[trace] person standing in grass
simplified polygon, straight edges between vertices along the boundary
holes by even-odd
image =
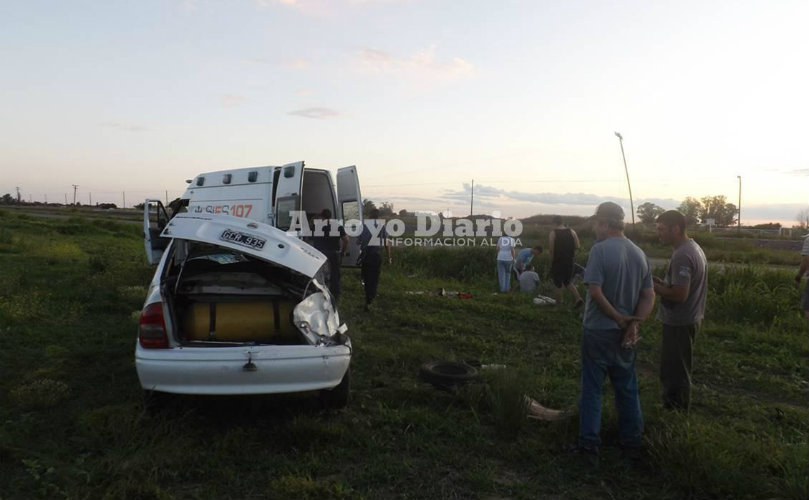
[[[388,264],[392,263],[390,246],[388,244],[384,220],[379,219],[379,209],[373,209],[366,220],[359,238],[361,253],[361,274],[365,295],[365,311],[369,311],[373,300],[376,298],[382,263],[382,248],[385,248]],[[369,226],[374,226],[373,232]]]
[[[703,318],[707,292],[707,261],[701,247],[686,234],[686,217],[676,210],[669,210],[657,217],[657,230],[660,241],[672,247],[673,252],[664,278],[654,277],[654,289],[660,300],[657,317],[662,322],[662,339],[660,377],[663,388],[663,408],[688,410],[690,401],[693,346]]]
[[[643,425],[635,363],[636,354],[634,346],[638,339],[638,326],[650,313],[655,303],[651,270],[645,253],[623,235],[624,213],[620,206],[610,201],[599,205],[593,218],[593,226],[597,241],[590,251],[583,281],[588,285],[581,340],[581,391],[579,403],[580,411],[578,445],[573,451],[596,460],[601,443],[600,432],[603,382],[608,375],[613,388],[618,417],[620,445],[630,458],[639,458]]]
[[[510,291],[510,283],[511,271],[515,257],[515,241],[513,237],[503,235],[499,238],[497,244],[497,253],[496,257],[497,263],[497,269],[499,289],[500,293],[506,293]]]
[[[799,289],[801,280],[807,273],[809,270],[809,234],[804,239],[801,254],[801,259],[798,272],[795,278],[795,287]],[[809,320],[809,285],[807,285],[802,296],[801,307],[808,322]]]
[[[562,217],[557,215],[553,219],[556,228],[549,233],[549,248],[551,263],[551,278],[557,290],[557,304],[562,304],[563,287],[568,289],[575,299],[574,308],[581,306],[583,301],[576,287],[572,282],[574,271],[574,255],[580,244],[577,234],[573,229],[566,227],[563,223]]]
[[[337,221],[332,219],[332,215],[330,209],[323,209],[315,218],[315,220],[324,220],[328,222],[319,229],[315,229],[317,234],[312,238],[312,245],[327,257],[329,264],[328,287],[335,300],[339,300],[340,293],[341,269],[341,261],[348,245],[348,238],[343,227],[337,223]]]

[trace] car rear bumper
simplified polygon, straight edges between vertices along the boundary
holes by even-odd
[[[180,394],[230,395],[289,393],[333,388],[340,383],[349,366],[351,354],[351,345],[348,341],[347,345],[329,346],[254,346],[232,347],[177,347],[169,349],[144,349],[138,344],[135,359],[138,376],[143,389]]]

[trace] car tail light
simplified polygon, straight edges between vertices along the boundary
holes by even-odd
[[[159,302],[150,304],[144,308],[140,316],[138,333],[140,345],[144,348],[168,348],[169,344],[165,324],[163,312],[162,303]]]

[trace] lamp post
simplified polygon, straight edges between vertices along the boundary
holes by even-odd
[[[739,184],[738,205],[738,227],[737,231],[740,232],[741,228],[741,198],[742,180],[741,176],[737,175],[737,177]]]
[[[619,138],[620,145],[623,159],[629,192],[631,213],[632,217],[632,225],[634,230],[635,221],[635,217],[634,206],[632,196],[631,188],[625,156],[624,151],[622,140],[623,140],[622,135],[616,131],[615,136]]]

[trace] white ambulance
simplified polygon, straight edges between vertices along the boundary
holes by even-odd
[[[327,287],[328,258],[290,231],[293,211],[317,214],[328,208],[335,218],[362,219],[361,199],[355,166],[338,169],[336,189],[328,171],[304,168],[303,161],[290,164],[219,171],[197,175],[178,203],[172,203],[171,218],[159,200],[147,200],[144,212],[146,251],[150,263],[157,265],[140,317],[134,363],[148,405],[156,405],[169,394],[224,395],[268,394],[317,391],[326,407],[341,407],[348,403],[352,348],[346,325],[340,320],[336,302]],[[356,262],[356,247],[346,257],[350,263]]]
[[[176,206],[172,206],[172,214],[168,213],[160,200],[147,199],[144,208],[144,231],[147,259],[151,265],[156,265],[169,240],[159,237],[171,217],[180,212],[210,215],[227,215],[255,220],[285,231],[289,230],[295,212],[306,214],[309,220],[324,209],[330,210],[332,217],[340,221],[353,220],[362,221],[362,202],[356,166],[337,169],[336,188],[330,171],[305,167],[304,162],[300,161],[279,166],[265,166],[216,171],[200,174],[193,179],[186,181],[189,185]],[[355,265],[359,253],[357,238],[349,238],[349,248],[343,258],[343,265]]]

